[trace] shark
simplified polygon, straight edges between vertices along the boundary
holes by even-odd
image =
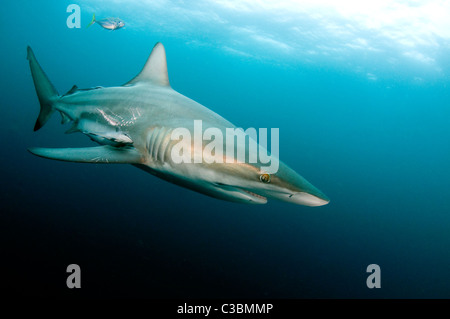
[[[63,124],[70,123],[70,127],[66,133],[82,132],[99,145],[77,148],[52,148],[32,147],[28,149],[33,155],[54,160],[82,163],[111,164],[130,164],[148,173],[179,186],[219,199],[238,203],[263,204],[268,203],[268,198],[305,206],[321,206],[330,202],[329,197],[280,160],[276,173],[269,174],[263,170],[261,162],[250,163],[237,161],[216,162],[204,161],[200,163],[175,161],[171,155],[173,150],[182,141],[171,138],[174,130],[181,127],[193,133],[195,129],[193,123],[201,119],[205,128],[212,127],[223,131],[225,136],[226,128],[237,128],[233,124],[208,108],[177,92],[171,87],[168,74],[166,52],[164,47],[159,41],[153,48],[142,70],[132,79],[120,86],[80,89],[75,85],[64,95],[59,94],[38,62],[32,49],[27,46],[27,57],[40,106],[40,110],[34,129],[36,131],[43,127],[55,111],[60,113]],[[193,154],[204,151],[205,143],[196,144],[184,140],[184,146],[190,149]],[[248,147],[246,156],[250,156]]]

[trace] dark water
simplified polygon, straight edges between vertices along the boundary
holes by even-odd
[[[423,33],[387,22],[381,29],[364,28],[360,20],[352,20],[346,15],[335,17],[322,7],[304,9],[298,21],[290,21],[287,9],[228,2],[151,2],[80,1],[82,29],[69,29],[66,25],[68,1],[9,2],[2,4],[0,34],[2,49],[0,53],[1,126],[0,243],[2,292],[10,295],[67,296],[220,297],[322,298],[450,298],[450,193],[448,185],[450,178],[449,38],[445,33],[428,35],[429,45],[420,41]],[[271,200],[267,205],[243,205],[219,201],[167,183],[131,166],[66,163],[37,158],[26,151],[29,146],[75,147],[95,145],[80,134],[65,135],[57,115],[37,133],[32,132],[39,108],[26,57],[26,45],[31,45],[41,65],[61,94],[73,87],[111,86],[125,83],[140,70],[154,44],[160,40],[166,48],[171,87],[243,127],[280,127],[280,158],[330,196],[330,204],[315,209]],[[94,25],[86,29],[94,10],[97,17],[118,16],[126,22],[126,28],[111,32]],[[66,266],[75,263],[82,269],[82,288],[75,291],[66,288]],[[366,283],[368,264],[378,264],[381,269],[381,289],[368,289]],[[346,45],[337,29],[351,31]],[[406,33],[404,37],[388,38],[389,31]],[[325,10],[319,24],[312,16]],[[450,14],[444,4],[439,16]],[[324,27],[325,22],[334,22],[335,28]]]

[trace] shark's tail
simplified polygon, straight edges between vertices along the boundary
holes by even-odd
[[[28,45],[27,50],[27,59],[29,60],[31,72],[35,87],[36,91],[41,107],[39,115],[35,125],[34,130],[35,131],[39,130],[48,120],[51,116],[54,111],[53,104],[55,100],[59,95],[55,88],[46,75],[37,61],[33,52],[31,48]]]
[[[91,21],[87,26],[86,28],[90,27],[90,26],[96,22],[95,19],[95,13],[94,13]]]

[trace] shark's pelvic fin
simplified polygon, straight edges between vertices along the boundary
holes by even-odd
[[[138,150],[132,147],[116,147],[105,145],[103,146],[80,148],[41,148],[37,147],[27,149],[33,154],[45,158],[63,161],[86,163],[103,163],[110,164],[108,163],[123,164],[141,164],[143,161],[143,157]]]
[[[32,49],[28,45],[27,50],[27,58],[29,61],[31,71],[35,87],[41,107],[39,115],[34,128],[34,131],[36,131],[42,127],[48,120],[51,116],[54,111],[54,109],[52,105],[54,100],[59,96],[57,91],[46,75],[37,61]]]
[[[61,112],[60,113],[62,118],[61,120],[61,124],[65,124],[70,122],[71,120],[65,113]]]
[[[163,45],[159,41],[154,47],[146,63],[141,71],[137,76],[124,85],[130,85],[135,84],[139,82],[149,82],[156,85],[166,86],[170,86],[168,75],[166,56],[165,50]]]

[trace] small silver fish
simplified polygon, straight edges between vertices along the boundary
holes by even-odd
[[[121,28],[125,26],[125,24],[121,19],[112,17],[107,18],[100,20],[96,20],[95,16],[95,12],[91,21],[87,27],[89,27],[93,24],[96,23],[102,27],[109,30],[116,30]]]

